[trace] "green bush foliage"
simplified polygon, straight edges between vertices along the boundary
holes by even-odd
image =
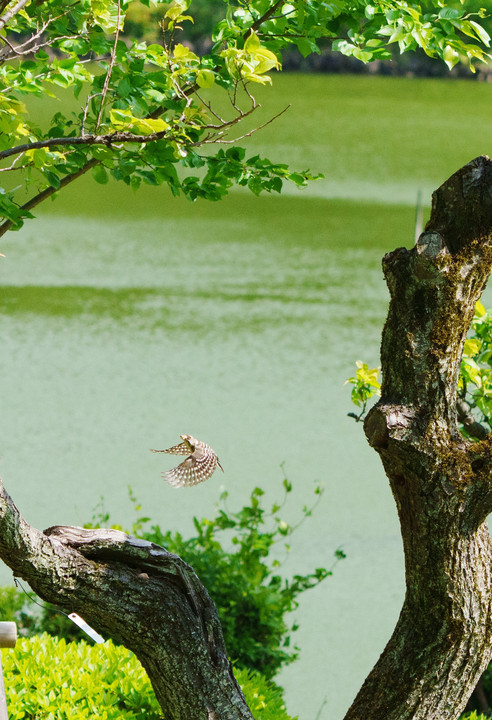
[[[68,643],[63,639],[44,635],[20,639],[14,649],[3,651],[2,657],[9,715],[10,720],[84,720],[89,717],[104,720],[162,720],[162,714],[145,671],[130,651],[109,641],[101,645],[90,645],[84,642]],[[236,676],[256,720],[293,720],[286,712],[280,688],[254,673],[238,670]]]
[[[297,608],[299,595],[318,584],[332,574],[333,569],[317,568],[311,573],[285,578],[280,573],[279,554],[288,552],[290,548],[288,540],[300,523],[310,516],[314,507],[303,506],[299,523],[292,525],[281,519],[280,514],[293,485],[284,477],[283,482],[284,498],[280,504],[274,503],[268,511],[262,506],[263,490],[257,487],[252,491],[249,504],[234,513],[227,509],[227,492],[221,496],[221,505],[212,519],[194,519],[195,535],[186,539],[179,533],[165,532],[148,517],[138,517],[131,528],[126,530],[129,534],[158,544],[177,554],[192,566],[209,592],[217,607],[229,656],[238,667],[256,670],[270,680],[285,665],[296,660],[298,648],[291,645],[291,635],[299,626],[294,622],[288,622],[287,615]],[[91,526],[107,525],[110,519],[106,512],[95,517]],[[334,564],[344,557],[343,551],[336,550]],[[142,508],[131,494],[136,513]],[[314,492],[317,499],[321,497],[321,487],[316,487]]]
[[[195,534],[187,539],[180,533],[165,532],[148,517],[140,515],[141,507],[130,490],[130,496],[137,516],[128,533],[160,545],[177,554],[192,566],[209,592],[217,607],[229,655],[237,667],[258,671],[268,679],[272,679],[282,666],[292,663],[298,655],[298,648],[291,643],[291,636],[299,626],[288,617],[297,608],[299,596],[331,575],[335,564],[345,556],[342,550],[336,550],[332,569],[317,568],[311,573],[282,577],[279,556],[288,554],[290,537],[301,523],[310,516],[322,493],[318,486],[314,491],[316,500],[312,506],[304,506],[297,524],[288,524],[280,515],[293,484],[283,478],[283,502],[273,504],[268,510],[262,505],[263,491],[258,487],[252,491],[249,503],[237,512],[227,510],[227,492],[221,496],[221,503],[212,519],[194,519]],[[24,634],[29,635],[45,632],[71,640],[84,638],[82,631],[53,606],[44,604],[42,608],[34,601],[35,595],[28,596],[12,588],[0,589],[0,605],[3,619],[15,620]],[[99,509],[86,527],[107,526],[111,524],[109,513]]]

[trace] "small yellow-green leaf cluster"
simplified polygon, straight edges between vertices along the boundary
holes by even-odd
[[[24,114],[26,111],[25,105],[13,97],[9,98],[0,94],[0,150],[8,148],[14,138],[26,138],[29,134],[29,130],[24,121]]]
[[[166,20],[165,25],[166,29],[173,29],[178,25],[176,24],[186,21],[194,22],[192,16],[184,14],[190,5],[191,0],[173,0],[170,4],[164,16]]]
[[[279,61],[275,54],[261,45],[258,35],[252,32],[245,41],[243,48],[229,47],[221,53],[225,60],[230,75],[235,79],[242,79],[247,82],[254,82],[264,84],[271,83],[271,77],[264,74],[272,69],[280,70],[281,66]]]
[[[480,411],[483,417],[489,424],[492,420],[492,312],[486,310],[481,302],[477,302],[469,336],[464,345],[458,387],[460,394],[465,394],[470,405]]]
[[[110,113],[111,124],[114,130],[124,132],[131,131],[141,135],[165,132],[170,126],[164,119],[160,118],[153,119],[149,118],[142,118],[134,117],[130,110],[120,109],[112,109]]]
[[[121,10],[118,10],[118,4],[112,0],[91,0],[94,22],[106,31],[109,32],[113,32],[118,28],[123,30],[124,19],[124,15]]]
[[[365,407],[369,399],[376,395],[380,395],[379,368],[370,368],[368,364],[361,361],[356,361],[357,370],[356,375],[347,379],[345,384],[349,383],[353,385],[351,393],[352,402],[359,407]]]

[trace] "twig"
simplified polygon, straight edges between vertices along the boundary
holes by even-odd
[[[115,32],[115,36],[108,69],[104,83],[99,111],[96,121],[95,129],[98,129],[102,116],[106,96],[116,57],[116,51],[120,30],[121,8],[121,0],[118,0],[117,5],[118,8],[117,13],[117,23]]]
[[[30,0],[19,0],[12,8],[4,13],[0,18],[0,29],[2,29],[10,19],[16,15]]]
[[[289,109],[291,105],[285,106],[285,108],[262,124],[243,134],[233,139],[229,140],[221,139],[225,133],[225,130],[208,136],[196,143],[192,144],[192,146],[199,146],[199,145],[216,143],[221,144],[234,144],[234,143],[251,136],[258,131],[262,129],[274,121]],[[251,114],[254,110],[250,110],[241,117],[235,119],[226,124],[230,126],[239,122],[245,117]],[[211,125],[203,127],[208,128],[213,128],[216,126]],[[260,108],[262,105],[256,105],[254,109]]]
[[[20,167],[18,168],[14,167],[15,165],[22,156],[24,154],[19,154],[13,161],[10,166],[4,168],[0,168],[0,172],[10,171],[15,170],[21,170],[24,168]]]
[[[209,111],[214,117],[222,123],[224,123],[225,122],[223,118],[212,108],[211,103],[206,101],[202,98],[198,92],[195,93],[196,96],[200,101]]]
[[[327,703],[327,698],[325,697],[316,715],[314,720],[320,720],[323,709]]]
[[[91,100],[101,95],[101,93],[97,93],[90,95],[87,97],[83,112],[83,115],[81,125],[81,136],[84,137],[86,136],[85,129],[85,123],[86,123],[89,106]]]
[[[1,37],[0,40],[4,41],[10,48],[11,52],[7,52],[4,54],[0,55],[0,61],[4,62],[13,58],[26,55],[30,55],[37,52],[40,49],[47,46],[51,46],[52,42],[51,40],[47,40],[34,45],[23,50],[24,47],[35,40],[39,38],[39,37],[47,26],[46,24],[45,28],[40,31],[20,45],[16,46],[12,45],[5,37]],[[67,35],[57,37],[57,41],[80,38],[80,35]]]
[[[253,33],[265,22],[273,16],[276,11],[281,5],[285,4],[285,0],[277,0],[262,16],[252,23],[252,24],[248,29],[243,36],[245,40],[248,37]]]
[[[68,14],[78,3],[78,0],[71,5],[62,13],[56,16],[51,17],[44,21],[40,27],[38,23],[36,32],[32,34],[29,38],[19,45],[15,46],[5,37],[0,37],[10,48],[11,52],[0,56],[0,61],[3,62],[17,56],[26,55],[37,52],[40,48],[52,45],[53,41],[59,42],[62,40],[79,38],[80,34],[73,35],[59,36],[54,39],[49,39],[33,46],[29,47],[31,43],[40,38],[49,26],[49,25]]]

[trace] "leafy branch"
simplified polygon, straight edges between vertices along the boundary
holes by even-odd
[[[281,112],[250,130],[234,133],[234,129],[258,109],[253,87],[272,83],[271,71],[280,71],[282,53],[294,44],[304,55],[320,51],[320,41],[330,39],[334,49],[365,62],[390,56],[390,45],[396,42],[402,52],[420,47],[451,65],[462,60],[470,65],[489,58],[490,39],[476,18],[461,9],[442,7],[441,0],[430,0],[424,11],[417,1],[383,0],[373,5],[357,0],[339,0],[335,3],[251,0],[235,4],[226,0],[224,16],[215,27],[211,54],[200,56],[176,40],[176,31],[192,19],[191,0],[156,1],[156,8],[161,8],[162,43],[148,44],[126,36],[122,39],[126,14],[133,0],[85,0],[63,4],[61,0],[31,3],[0,0],[0,174],[15,171],[20,183],[0,189],[0,236],[10,229],[18,229],[39,203],[92,169],[96,182],[105,183],[110,176],[136,188],[142,183],[167,184],[174,194],[183,193],[192,200],[201,197],[217,201],[236,183],[256,192],[281,192],[283,181],[291,181],[300,186],[313,177],[308,171],[296,172],[262,157],[247,158],[233,146],[224,154],[220,147],[242,141],[278,118]],[[22,100],[23,95],[57,99],[53,86],[72,91],[75,99],[82,98],[77,113],[55,112],[49,126],[43,130]],[[220,92],[228,98],[233,111],[228,118],[218,109]],[[201,145],[215,145],[215,154],[198,155]],[[195,168],[205,168],[200,178],[194,174]]]
[[[243,38],[246,40],[249,36],[258,31],[260,27],[274,15],[278,8],[285,4],[285,0],[276,0],[272,5],[263,15],[253,22],[243,35]]]
[[[352,384],[351,397],[353,404],[362,409],[359,414],[351,412],[347,414],[358,422],[362,421],[365,416],[368,402],[375,396],[379,396],[381,386],[379,380],[380,368],[369,368],[368,364],[361,361],[356,361],[357,370],[356,375],[349,378],[345,381],[345,384]]]

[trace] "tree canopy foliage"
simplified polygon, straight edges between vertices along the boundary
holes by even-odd
[[[249,157],[236,143],[259,128],[254,119],[259,105],[254,93],[255,86],[268,84],[281,68],[283,52],[295,46],[304,56],[319,52],[321,44],[331,43],[332,49],[365,62],[389,57],[394,44],[403,52],[421,47],[429,56],[441,58],[450,68],[461,60],[473,68],[476,62],[489,60],[490,38],[480,21],[485,11],[469,12],[465,4],[451,5],[440,0],[423,3],[400,0],[291,0],[225,0],[207,54],[199,55],[183,42],[182,29],[193,22],[194,3],[189,0],[141,0],[144,6],[152,5],[160,42],[149,42],[125,34],[125,18],[139,2],[131,0],[50,0],[41,3],[30,0],[0,0],[0,171],[5,182],[0,189],[0,235],[11,229],[19,229],[38,204],[90,170],[97,182],[105,184],[110,176],[137,189],[141,184],[168,185],[174,195],[182,193],[190,199],[219,200],[234,185],[247,186],[252,192],[280,192],[286,180],[302,186],[313,176],[309,171],[290,170],[286,165],[256,155]],[[36,96],[52,106],[49,122],[40,121]],[[204,10],[197,0],[197,12]]]

